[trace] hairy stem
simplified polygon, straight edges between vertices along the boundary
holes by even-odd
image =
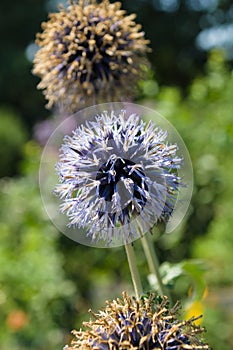
[[[157,281],[158,289],[159,294],[163,296],[164,295],[166,295],[171,301],[171,297],[169,292],[162,282],[162,279],[159,270],[159,264],[157,256],[155,250],[153,246],[153,243],[149,235],[150,234],[146,234],[141,237],[141,240],[142,244],[145,254],[148,264],[151,275],[152,274],[156,277]]]
[[[134,250],[132,244],[125,244],[125,248],[128,260],[132,280],[135,292],[136,298],[139,299],[143,292],[142,291],[142,286],[138,270],[135,257]]]

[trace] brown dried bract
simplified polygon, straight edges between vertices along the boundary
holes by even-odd
[[[40,47],[35,56],[33,73],[41,78],[38,88],[43,90],[48,103],[47,108],[57,105],[60,109],[71,112],[75,112],[84,106],[97,103],[121,100],[130,100],[137,90],[139,80],[144,76],[148,62],[144,55],[149,51],[148,42],[144,37],[144,33],[141,29],[141,25],[135,23],[135,14],[127,15],[121,8],[121,2],[111,3],[107,0],[99,3],[95,0],[89,1],[70,2],[68,9],[59,5],[59,12],[50,14],[47,22],[42,23],[43,33],[37,33],[36,44]]]

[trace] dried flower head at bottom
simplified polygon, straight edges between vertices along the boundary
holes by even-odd
[[[105,350],[148,350],[152,349],[157,350],[161,349],[164,350],[200,350],[209,349],[209,347],[203,339],[203,335],[204,329],[195,325],[194,317],[187,321],[179,321],[179,304],[170,309],[166,297],[160,300],[152,295],[136,300],[128,296],[127,293],[123,293],[123,300],[119,299],[112,301],[107,301],[106,308],[100,311],[96,314],[92,313],[92,319],[88,322],[83,322],[83,327],[87,330],[73,331],[75,337],[70,346],[67,345],[64,350],[84,349]]]
[[[82,0],[76,4],[73,0],[67,8],[60,6],[59,13],[50,13],[48,21],[42,24],[43,32],[37,34],[36,44],[40,47],[35,56],[33,73],[41,78],[38,88],[44,90],[45,97],[48,101],[47,107],[50,108],[54,105],[68,112],[76,112],[82,105],[86,105],[109,101],[128,100],[137,90],[139,79],[143,77],[145,72],[145,66],[149,64],[144,54],[149,50],[140,25],[135,23],[135,14],[127,15],[121,8],[121,2],[111,3],[107,0],[100,2],[95,0],[89,1]]]

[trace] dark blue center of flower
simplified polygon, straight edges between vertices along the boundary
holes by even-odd
[[[148,187],[144,181],[145,179],[145,175],[142,170],[137,168],[137,171],[133,170],[132,172],[132,167],[136,164],[129,160],[121,158],[116,158],[118,159],[110,160],[102,165],[97,173],[96,180],[100,180],[99,191],[99,197],[104,198],[107,202],[111,202],[113,196],[117,191],[117,185],[120,180],[128,179],[132,180],[133,186],[133,198],[131,199],[136,199],[143,207],[146,202],[146,197],[141,193],[145,190],[148,190]]]
[[[99,350],[107,350],[111,349],[118,350],[119,348],[119,342],[125,341],[130,343],[131,347],[141,350],[161,349],[166,350],[180,350],[185,348],[185,345],[190,345],[190,339],[179,330],[174,332],[170,333],[172,325],[167,322],[163,323],[163,322],[157,324],[158,328],[157,334],[152,335],[152,319],[146,316],[136,320],[135,313],[128,313],[126,314],[118,314],[118,321],[119,323],[115,330],[108,336],[100,327],[99,331],[100,339],[94,342],[95,348]],[[128,326],[132,326],[129,329]],[[142,342],[142,338],[145,340]],[[111,342],[111,347],[109,345]]]

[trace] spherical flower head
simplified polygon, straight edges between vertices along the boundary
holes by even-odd
[[[42,24],[43,33],[37,34],[36,42],[40,49],[35,56],[33,73],[41,78],[38,88],[44,90],[45,97],[48,101],[47,107],[51,108],[55,103],[60,109],[73,113],[80,109],[81,104],[86,105],[101,102],[124,100],[129,99],[137,90],[139,79],[145,75],[145,66],[149,64],[144,55],[149,50],[140,25],[136,24],[134,14],[127,16],[125,11],[121,9],[121,2],[111,3],[107,0],[100,2],[93,0],[88,1],[80,0],[78,4],[72,1],[67,9],[61,6],[59,13],[50,13],[48,21]]]
[[[123,300],[118,299],[111,302],[107,300],[107,305],[105,309],[96,314],[92,313],[94,320],[82,323],[86,330],[73,331],[75,338],[72,342],[70,348],[68,345],[63,349],[68,350],[80,349],[111,350],[124,350],[131,349],[148,350],[152,349],[157,350],[188,350],[186,349],[200,350],[209,349],[208,345],[203,341],[202,336],[204,329],[195,325],[195,318],[185,321],[180,321],[178,311],[180,306],[177,304],[170,310],[166,297],[160,301],[151,294],[149,297],[143,297],[139,300],[132,299],[125,293],[123,293]]]
[[[87,228],[87,235],[91,237],[92,241],[104,241],[106,246],[126,244],[140,237],[159,221],[167,221],[172,214],[176,201],[179,188],[183,185],[176,171],[182,166],[182,158],[177,155],[177,145],[167,143],[167,132],[156,126],[151,122],[147,124],[141,120],[140,116],[134,113],[126,116],[126,110],[117,113],[104,111],[92,121],[75,129],[72,136],[66,136],[60,151],[60,160],[56,166],[56,170],[59,175],[60,184],[56,186],[55,192],[62,200],[61,211],[69,217],[69,227]]]

